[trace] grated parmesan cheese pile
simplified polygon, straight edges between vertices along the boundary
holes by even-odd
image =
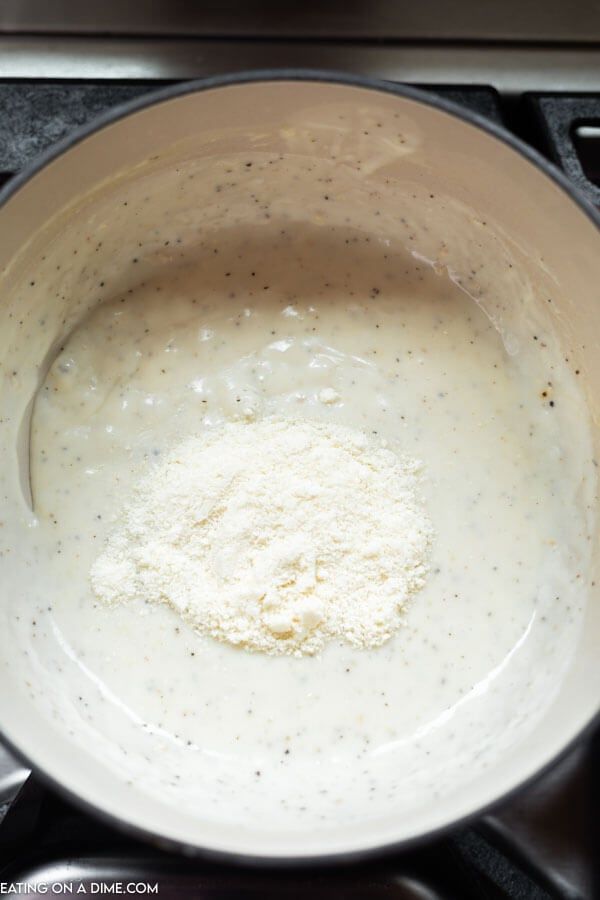
[[[400,456],[354,429],[309,421],[271,418],[253,422],[232,422],[184,441],[167,454],[135,488],[129,506],[91,571],[92,586],[99,599],[110,604],[134,600],[168,604],[198,631],[221,641],[269,654],[315,654],[329,640],[340,640],[357,647],[375,647],[386,641],[401,624],[403,609],[409,597],[424,585],[432,529],[418,496],[418,463]]]

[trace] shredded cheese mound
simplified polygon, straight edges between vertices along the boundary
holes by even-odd
[[[424,585],[432,529],[419,496],[419,463],[396,454],[384,444],[350,428],[306,420],[269,418],[258,421],[231,422],[186,440],[167,453],[136,486],[121,519],[91,571],[91,583],[97,598],[109,604],[135,600],[167,604],[198,631],[218,640],[268,654],[315,654],[331,639],[362,648],[380,646],[399,628],[408,598]]]

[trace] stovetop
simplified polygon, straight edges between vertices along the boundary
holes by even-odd
[[[369,863],[336,868],[287,871],[248,870],[178,857],[135,841],[79,811],[43,785],[0,748],[0,894],[12,882],[21,896],[37,896],[40,891],[81,893],[128,892],[128,884],[137,892],[157,892],[162,899],[196,897],[223,900],[240,896],[255,897],[373,898],[394,897],[412,900],[538,900],[600,897],[600,832],[595,821],[600,803],[600,737],[600,733],[567,755],[549,774],[470,826],[461,828],[421,848]],[[427,85],[431,89],[509,128],[558,163],[594,203],[600,204],[600,93],[528,92],[507,97],[484,85]],[[112,106],[141,95],[165,81],[135,81],[8,78],[0,81],[0,182],[6,181],[55,141]]]

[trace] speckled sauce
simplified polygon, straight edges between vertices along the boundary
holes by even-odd
[[[516,228],[509,174],[472,156],[478,130],[448,145],[446,127],[433,128],[427,110],[370,92],[322,86],[283,86],[248,86],[159,105],[156,120],[122,120],[107,131],[95,154],[79,144],[59,180],[58,162],[36,176],[16,215],[5,216],[0,306],[0,492],[2,496],[0,671],[3,730],[31,760],[98,809],[172,839],[205,848],[290,856],[359,850],[422,834],[490,801],[552,756],[580,727],[581,684],[569,682],[594,631],[581,628],[584,601],[589,618],[590,553],[596,485],[584,392],[596,394],[592,348],[570,322],[581,301],[535,228]],[[427,587],[414,600],[398,635],[375,652],[333,645],[314,658],[268,658],[201,638],[163,607],[126,605],[109,609],[93,601],[88,571],[127,498],[131,483],[176,440],[239,415],[247,407],[262,415],[306,416],[377,432],[424,463],[423,494],[436,532]],[[49,183],[35,234],[22,236],[38,183]],[[265,89],[266,101],[232,107],[226,97]],[[592,258],[584,241],[574,267]],[[80,151],[89,175],[78,179]]]
[[[591,477],[584,416],[579,442],[565,443],[565,415],[582,410],[575,377],[544,328],[533,331],[526,317],[507,335],[463,279],[383,237],[346,225],[327,228],[273,220],[256,229],[240,224],[198,240],[191,253],[180,253],[160,231],[152,237],[162,247],[159,267],[138,275],[136,253],[119,288],[99,282],[103,298],[61,342],[35,402],[31,433],[31,481],[38,557],[47,588],[43,606],[28,625],[43,665],[47,690],[61,696],[52,714],[139,789],[215,821],[251,824],[258,814],[274,825],[298,829],[369,819],[395,809],[406,813],[469,781],[542,716],[574,651],[581,617],[589,527],[581,484]],[[405,628],[384,646],[368,652],[332,645],[314,659],[274,658],[237,650],[199,636],[164,607],[127,605],[108,609],[94,601],[87,574],[135,479],[175,441],[246,413],[300,416],[344,424],[381,435],[424,463],[423,491],[435,532],[428,583],[407,611]]]

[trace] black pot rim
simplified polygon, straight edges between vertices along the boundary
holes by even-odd
[[[42,153],[20,173],[10,179],[0,192],[0,209],[25,184],[48,164],[91,135],[129,115],[151,106],[189,94],[216,88],[260,82],[289,81],[323,82],[361,88],[403,97],[440,110],[482,130],[511,148],[547,176],[600,230],[600,212],[568,179],[560,170],[537,151],[494,122],[445,98],[420,88],[336,71],[301,69],[269,69],[228,74],[173,84],[116,106],[88,123],[75,129]],[[410,838],[369,848],[306,856],[274,856],[250,854],[204,847],[166,837],[158,830],[133,824],[97,806],[63,784],[39,766],[31,763],[25,754],[6,737],[0,725],[0,742],[43,783],[85,812],[133,837],[150,843],[163,850],[178,852],[189,858],[200,858],[216,863],[235,864],[251,868],[296,869],[319,866],[323,868],[377,860],[421,846],[466,826],[514,797],[521,791],[537,782],[600,726],[600,704],[597,712],[565,746],[539,769],[491,801],[448,823]]]

